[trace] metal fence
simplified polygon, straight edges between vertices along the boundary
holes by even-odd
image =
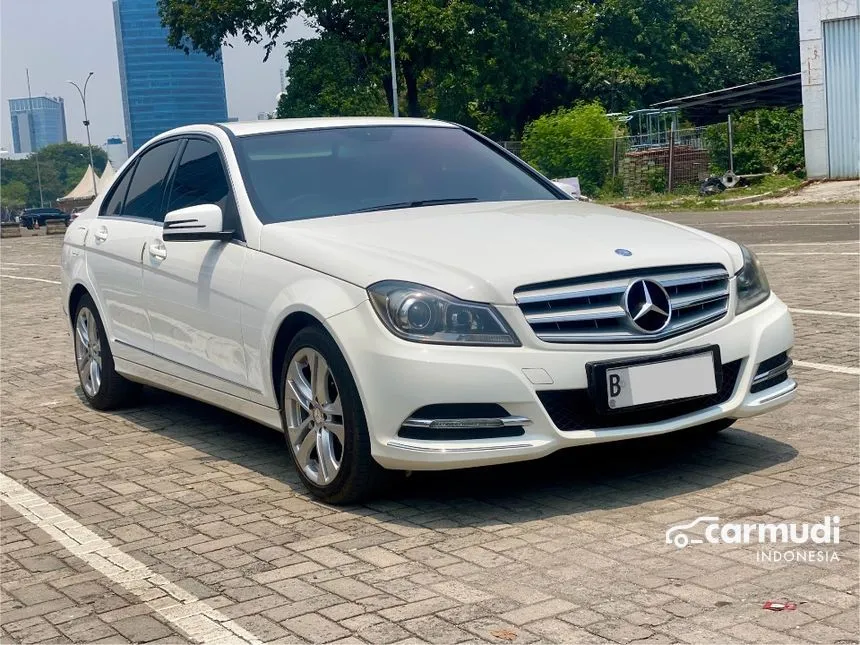
[[[607,155],[611,155],[611,163],[607,164],[609,169],[603,183],[605,192],[618,195],[633,196],[657,193],[692,191],[710,176],[723,174],[728,168],[728,142],[724,129],[709,127],[669,130],[636,135],[621,135],[607,140]],[[521,155],[522,143],[518,141],[504,141],[500,144],[514,154]]]

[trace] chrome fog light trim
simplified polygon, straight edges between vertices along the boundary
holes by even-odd
[[[529,418],[518,416],[507,416],[509,417],[489,418],[434,419],[418,418],[407,418],[402,425],[408,427],[440,429],[476,429],[493,428],[514,427],[528,425],[532,423]]]

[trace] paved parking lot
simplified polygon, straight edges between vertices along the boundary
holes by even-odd
[[[854,643],[858,637],[858,336],[860,285],[857,206],[818,209],[678,214],[669,217],[751,244],[765,264],[772,285],[793,310],[797,336],[794,374],[802,387],[796,403],[768,416],[742,423],[713,439],[671,437],[565,451],[538,462],[456,473],[413,475],[386,498],[366,506],[334,509],[307,498],[289,464],[279,434],[208,406],[149,389],[139,407],[118,413],[100,414],[84,405],[75,373],[70,338],[58,299],[58,236],[2,240],[0,270],[2,377],[0,508],[2,512],[2,642],[421,642],[568,643],[779,642]],[[840,516],[840,543],[798,547],[751,544],[692,544],[683,550],[665,542],[666,529],[702,516],[719,517],[721,522],[822,522],[825,516]],[[794,602],[797,608],[776,612],[761,608],[766,601]]]

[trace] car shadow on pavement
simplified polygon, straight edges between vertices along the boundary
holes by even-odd
[[[686,431],[653,437],[564,449],[542,459],[480,468],[394,475],[389,490],[363,507],[340,507],[344,511],[365,515],[371,512],[383,513],[388,521],[411,523],[420,515],[445,511],[443,522],[446,526],[516,523],[563,514],[620,508],[695,492],[792,460],[798,453],[791,445],[744,429],[743,420],[718,435]],[[209,405],[166,392],[145,388],[140,407],[115,413],[157,434],[197,449],[205,461],[224,460],[286,484],[302,497],[307,495],[289,459],[281,433]]]

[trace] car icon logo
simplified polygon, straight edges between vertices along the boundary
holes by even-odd
[[[670,527],[666,532],[665,544],[674,544],[676,548],[682,549],[691,544],[699,544],[704,543],[702,539],[688,536],[684,531],[693,527],[701,523],[711,523],[719,521],[719,517],[712,517],[708,516],[697,518],[691,522]]]
[[[618,255],[620,256],[627,257],[632,256],[632,252],[630,250],[623,248],[618,248],[613,251]]]

